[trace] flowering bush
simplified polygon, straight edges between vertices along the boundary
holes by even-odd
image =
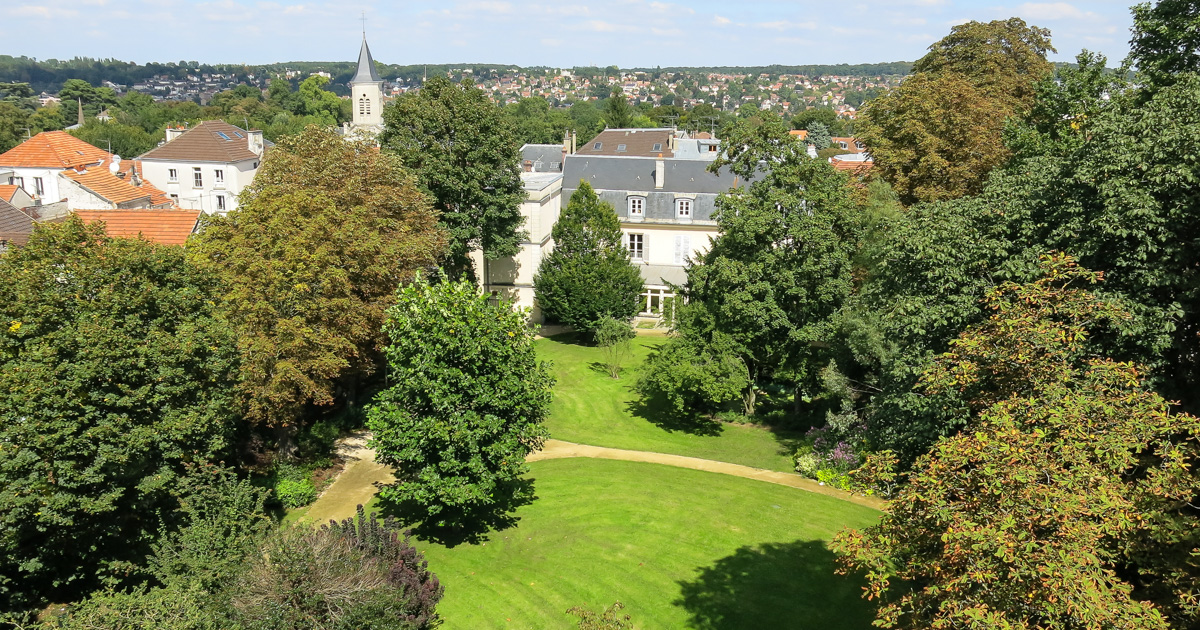
[[[848,474],[860,466],[863,459],[860,453],[865,427],[859,423],[840,430],[829,426],[811,429],[806,433],[803,443],[794,455],[795,469],[800,474],[828,485],[842,489],[850,489],[850,480]]]

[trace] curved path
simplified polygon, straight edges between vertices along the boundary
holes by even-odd
[[[836,498],[882,511],[886,509],[886,502],[881,499],[854,494],[826,486],[797,474],[774,471],[712,460],[669,454],[585,445],[550,439],[545,442],[543,449],[528,456],[527,462],[581,457],[652,463],[730,475],[787,486]],[[391,468],[374,461],[375,452],[365,446],[369,435],[363,432],[344,439],[339,443],[339,453],[345,461],[345,467],[337,478],[307,510],[300,520],[312,523],[320,523],[352,517],[358,505],[368,503],[382,484],[392,483],[394,479]]]
[[[783,485],[833,497],[882,511],[886,508],[886,502],[881,499],[854,494],[826,486],[797,474],[774,471],[712,460],[669,454],[584,445],[551,439],[546,441],[542,450],[531,454],[526,459],[530,462],[553,459],[581,457],[652,463],[730,475]]]

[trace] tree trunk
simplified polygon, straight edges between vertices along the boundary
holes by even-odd
[[[754,383],[752,381],[743,396],[744,413],[748,416],[753,416],[755,413],[756,399],[756,395]]]
[[[298,446],[296,438],[297,429],[295,425],[276,426],[275,431],[278,445],[277,452],[277,456],[283,460],[293,460],[297,458],[298,454]]]
[[[798,417],[801,413],[802,399],[802,391],[799,382],[794,384],[794,403],[793,414]]]

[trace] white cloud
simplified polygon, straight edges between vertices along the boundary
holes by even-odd
[[[806,30],[815,30],[818,25],[814,22],[809,21],[803,22],[794,22],[786,20],[781,20],[777,21],[761,22],[754,25],[762,28],[783,31],[803,29]]]
[[[730,24],[731,20],[725,17],[718,15],[714,15],[712,22],[713,25],[718,26],[726,26]]]
[[[1025,3],[1017,7],[1017,12],[1028,19],[1035,20],[1051,20],[1094,18],[1094,13],[1084,11],[1071,4],[1064,2],[1056,2],[1052,3]]]
[[[462,11],[473,13],[478,12],[497,14],[509,14],[513,12],[513,5],[508,2],[483,0],[483,1],[470,2],[457,7]]]
[[[78,11],[54,7],[50,7],[29,5],[24,5],[11,10],[9,14],[16,17],[58,18],[72,18],[78,16]]]

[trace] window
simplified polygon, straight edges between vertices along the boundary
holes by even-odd
[[[628,238],[627,245],[633,260],[643,260],[645,255],[644,240],[644,234],[636,233],[629,233]]]
[[[626,150],[626,146],[628,145],[622,144],[618,144],[617,148],[617,152],[625,152]]]
[[[219,137],[223,139],[228,141],[232,139],[229,136],[223,132],[217,131],[219,132],[216,132]]]
[[[686,264],[687,260],[691,253],[690,238],[689,234],[675,235],[675,240],[674,263],[679,265]]]
[[[170,194],[169,196],[171,200],[174,205],[178,205],[179,199],[179,195],[177,194]]]
[[[23,177],[10,177],[9,180],[10,185],[14,185],[23,189],[24,189],[24,182]]]
[[[370,115],[370,100],[366,98],[364,94],[364,97],[359,99],[359,115]]]
[[[214,180],[216,184],[224,184],[223,169],[214,169]]]
[[[173,169],[168,169],[168,182],[178,182],[178,174],[177,169],[171,168]]]
[[[838,144],[839,145],[841,149],[848,149],[848,147],[847,143],[843,141],[839,141]]]
[[[593,148],[595,150],[600,150],[602,146],[602,142],[598,142],[594,143]]]
[[[642,197],[634,197],[632,196],[628,198],[628,216],[632,219],[637,219],[644,218],[644,207],[645,199]]]
[[[35,177],[34,180],[35,193],[40,196],[44,195],[44,186],[42,177]]]
[[[193,187],[198,188],[203,188],[203,180],[201,171],[201,167],[193,167]]]
[[[643,309],[641,314],[647,316],[659,316],[664,314],[665,310],[669,316],[675,295],[669,289],[657,288],[649,288],[642,293],[643,303]]]
[[[683,199],[676,199],[676,209],[677,219],[684,220],[690,220],[692,215],[692,199],[681,198]]]
[[[226,210],[226,204],[224,195],[215,195],[216,203],[216,210],[222,212]]]
[[[658,152],[662,150],[662,144],[660,143],[654,143],[653,146],[652,151],[654,152]]]

